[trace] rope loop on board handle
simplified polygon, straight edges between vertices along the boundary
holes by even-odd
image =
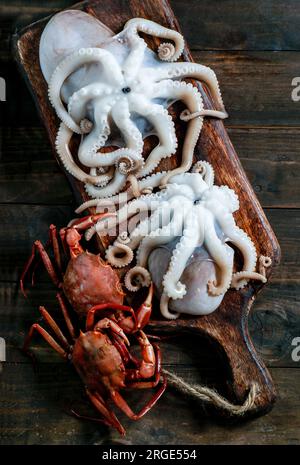
[[[232,416],[243,416],[247,411],[251,410],[255,403],[255,400],[259,392],[259,388],[258,384],[254,382],[252,383],[247,397],[244,403],[241,405],[232,404],[226,399],[215,391],[215,390],[202,385],[196,385],[188,383],[174,373],[170,372],[164,368],[162,371],[166,377],[169,385],[175,388],[182,393],[196,399],[210,404],[229,413]]]

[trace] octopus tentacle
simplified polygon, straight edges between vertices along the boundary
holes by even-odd
[[[86,118],[83,118],[80,122],[80,128],[82,132],[82,134],[86,134],[90,133],[94,126],[92,122]]]
[[[113,178],[109,183],[104,185],[100,183],[96,183],[99,185],[92,185],[90,182],[85,184],[85,189],[90,197],[105,198],[112,196],[121,190],[124,186],[126,182],[126,174],[121,173],[117,168],[115,174]],[[137,155],[132,151],[127,151],[128,157]]]
[[[140,244],[144,237],[151,233],[151,231],[157,229],[163,225],[164,226],[168,223],[168,219],[170,219],[171,210],[164,202],[151,214],[150,218],[148,217],[141,221],[139,223],[133,230],[130,235],[128,235],[126,240],[126,244],[131,250],[135,250]],[[120,241],[120,237],[118,237],[114,244],[118,245]]]
[[[236,226],[231,232],[228,236],[229,239],[242,253],[244,261],[243,267],[241,271],[244,273],[244,279],[238,279],[238,287],[234,286],[235,280],[235,275],[233,275],[232,286],[237,289],[241,289],[247,285],[249,279],[256,279],[263,280],[260,278],[255,278],[253,274],[255,272],[257,257],[256,249],[252,241],[246,233],[241,229]],[[252,274],[251,278],[246,277]]]
[[[98,222],[95,226],[98,233],[104,232],[105,225],[108,230],[113,228],[117,226],[121,223],[128,220],[131,217],[137,213],[145,212],[154,209],[159,203],[154,201],[158,199],[151,195],[152,196],[143,196],[138,199],[132,201],[122,207],[117,213],[116,218],[109,218],[107,221],[107,225],[103,224],[103,222]]]
[[[214,182],[214,171],[212,165],[206,161],[201,160],[195,163],[192,169],[192,173],[197,173],[201,174],[202,177],[205,182],[208,186],[209,188],[213,186]]]
[[[210,68],[206,66],[195,63],[171,63],[161,68],[154,74],[152,74],[155,81],[159,81],[163,79],[182,78],[193,78],[203,82],[207,85],[211,93],[212,97],[216,104],[219,110],[227,114],[224,105],[220,90],[218,81],[215,72]]]
[[[175,61],[179,58],[183,51],[184,47],[184,40],[181,34],[176,31],[166,28],[152,21],[146,19],[140,18],[134,18],[125,23],[125,31],[131,31],[134,33],[143,32],[152,36],[161,38],[165,39],[169,39],[173,41],[175,45],[169,54],[166,54],[163,47],[163,43],[159,48],[159,59],[167,61]]]
[[[164,226],[169,223],[172,213],[172,206],[167,203],[163,201],[156,210],[154,210],[150,217],[148,217],[141,221],[131,233],[130,235],[130,239],[138,237],[144,238],[153,231],[159,228]]]
[[[115,167],[113,166],[106,168],[99,167],[90,169],[90,175],[94,177],[94,176],[98,176],[103,175],[104,177],[103,182],[99,183],[97,183],[97,186],[102,187],[106,185],[111,181],[114,176],[115,172]]]
[[[75,211],[76,214],[79,214],[91,208],[96,207],[96,212],[100,212],[106,209],[113,209],[114,212],[117,208],[117,206],[121,207],[129,201],[126,191],[111,197],[105,199],[101,199],[95,198],[82,203]]]
[[[223,111],[214,110],[210,109],[204,109],[198,112],[193,113],[186,109],[181,112],[180,117],[181,120],[187,122],[193,119],[200,117],[211,117],[221,119],[226,119],[229,115]]]
[[[241,271],[244,272],[251,273],[255,271],[257,258],[256,250],[252,241],[246,233],[236,225],[232,213],[238,209],[239,205],[238,199],[234,191],[226,186],[219,187],[215,186],[206,194],[203,195],[208,199],[204,202],[209,210],[213,213],[223,232],[230,242],[234,244],[242,253],[244,261],[243,267]],[[239,288],[244,287],[248,282],[246,278],[243,280],[239,280]],[[219,196],[219,201],[215,201],[216,195]],[[215,196],[211,195],[215,192]],[[210,195],[213,198],[209,199]]]
[[[123,99],[113,107],[112,112],[112,117],[115,123],[122,134],[125,140],[126,146],[131,149],[141,154],[143,149],[143,139],[141,133],[135,124],[131,121],[130,116],[130,112],[129,105],[126,99]]]
[[[128,202],[134,198],[134,195],[131,188],[126,190],[126,191],[111,197],[109,200],[105,199],[97,199],[99,198],[89,200],[85,202],[78,207],[75,212],[79,214],[88,208],[95,207],[109,206],[118,205]],[[138,187],[141,192],[151,187],[158,187],[162,179],[167,172],[163,171],[151,175],[145,178],[138,181]]]
[[[155,85],[156,87],[154,95],[158,97],[168,97],[177,100],[183,100],[191,112],[201,111],[203,108],[203,103],[201,95],[197,88],[192,85],[185,82],[182,82],[167,80]],[[162,181],[162,187],[168,183],[172,176],[188,171],[192,165],[195,147],[201,131],[203,123],[203,118],[200,117],[193,120],[189,123],[182,151],[182,156],[181,165],[177,168],[169,172]]]
[[[73,176],[77,179],[84,183],[97,184],[102,184],[110,180],[110,174],[103,174],[96,176],[90,175],[82,170],[75,162],[69,148],[70,141],[72,137],[73,133],[64,123],[61,123],[57,134],[56,143],[56,149],[59,156],[66,170]]]
[[[126,287],[129,291],[134,292],[138,291],[141,287],[149,287],[151,283],[151,278],[150,274],[148,270],[140,266],[136,266],[132,268],[126,273],[124,280],[124,283]]]
[[[184,218],[187,213],[186,209],[181,209],[181,207],[178,211],[173,209],[173,215],[171,219],[168,224],[153,230],[142,240],[136,254],[137,264],[141,266],[146,267],[148,262],[148,258],[153,249],[160,245],[166,244],[170,242],[175,238],[181,236],[182,231],[184,222]],[[182,201],[179,198],[178,201]]]
[[[180,278],[192,253],[199,243],[199,237],[197,233],[197,219],[192,215],[188,215],[181,239],[177,244],[173,252],[168,269],[163,279],[163,288],[168,297],[175,299],[181,299],[186,293],[186,286],[180,282]]]
[[[94,102],[94,113],[93,117],[94,123],[92,131],[89,134],[82,138],[78,151],[78,158],[83,165],[90,167],[104,167],[113,165],[118,155],[115,154],[116,151],[109,153],[102,153],[98,152],[105,144],[110,133],[110,128],[108,123],[108,119],[112,106],[113,101],[111,103],[107,97],[103,99],[99,99]]]
[[[140,190],[139,187],[137,176],[131,174],[127,177],[127,181],[130,186],[134,197],[137,198],[141,196],[142,195]]]
[[[208,282],[208,291],[211,295],[216,296],[223,294],[229,289],[232,277],[233,263],[227,251],[226,244],[221,241],[217,234],[215,229],[215,225],[213,215],[207,210],[204,212],[206,220],[205,223],[205,227],[204,244],[206,248],[212,259],[216,264],[219,270],[219,278],[218,282]]]
[[[75,123],[79,124],[82,119],[86,116],[87,110],[87,105],[90,101],[95,99],[98,100],[102,97],[106,97],[113,92],[113,88],[109,85],[97,82],[88,85],[82,88],[73,94],[70,98],[68,102],[68,111]]]
[[[266,277],[266,269],[270,267],[272,265],[272,261],[271,257],[262,255],[260,255],[259,258],[259,273]]]
[[[103,208],[115,207],[117,205],[122,205],[130,200],[131,200],[127,195],[127,191],[121,193],[106,199],[93,198],[93,199],[83,202],[75,211],[75,213],[79,214],[88,209],[95,207],[98,209]]]
[[[107,248],[106,253],[106,258],[109,263],[113,266],[120,268],[129,265],[133,259],[133,252],[131,248],[127,245],[119,242],[115,242],[115,243]]]
[[[141,133],[130,119],[128,104],[124,99],[118,106],[118,112],[116,106],[112,108],[112,116],[118,128],[123,134],[127,148],[121,148],[105,154],[99,153],[95,154],[97,158],[94,162],[101,166],[109,166],[115,163],[116,167],[116,173],[114,178],[107,186],[101,187],[97,187],[86,185],[86,190],[88,194],[94,197],[108,197],[114,195],[124,187],[129,173],[137,171],[143,163],[143,159],[141,154],[143,145]],[[90,161],[92,152],[88,153]],[[83,148],[81,153],[85,153]],[[87,165],[87,159],[85,163]]]
[[[144,59],[145,49],[146,51],[147,46],[146,42],[137,34],[137,29],[128,27],[130,28],[124,30],[120,35],[125,35],[129,43],[130,48],[130,52],[123,65],[124,77],[129,85],[133,79],[135,79],[137,73],[141,66]]]
[[[122,85],[124,80],[118,64],[113,55],[104,49],[96,48],[81,49],[71,54],[60,63],[55,70],[49,82],[49,98],[51,103],[55,109],[58,116],[67,127],[77,134],[81,134],[80,127],[74,121],[65,108],[61,100],[60,93],[61,88],[65,80],[78,68],[89,63],[99,63],[103,64],[103,70],[109,82]]]
[[[177,319],[180,315],[180,313],[176,312],[170,312],[168,306],[170,298],[167,294],[163,292],[161,296],[160,303],[160,309],[161,313],[164,317],[168,319],[173,320]]]
[[[139,114],[149,120],[156,130],[159,139],[159,143],[151,152],[147,158],[143,167],[138,173],[138,177],[144,177],[151,173],[158,165],[162,158],[169,157],[176,152],[177,146],[177,141],[174,122],[166,109],[163,109],[161,105],[150,103],[144,98],[140,96],[134,96],[130,99],[130,103],[133,110]]]
[[[231,283],[231,287],[236,289],[237,290],[243,289],[242,288],[246,285],[243,283],[247,282],[246,283],[250,280],[255,280],[263,282],[261,283],[266,283],[267,281],[266,277],[261,274],[256,272],[242,271],[241,272],[237,272],[233,274],[232,280]]]
[[[123,164],[127,157],[129,170],[122,174],[127,174],[127,172],[135,171],[143,164],[143,159],[141,154],[143,146],[143,142],[141,134],[135,125],[130,119],[130,115],[127,102],[123,99],[117,103],[111,102],[110,105],[103,105],[101,100],[95,105],[95,121],[99,121],[99,128],[84,138],[79,148],[78,155],[80,160],[84,165],[93,167],[98,166],[109,166],[116,164],[119,169],[121,157],[123,160]],[[97,152],[105,143],[110,130],[107,121],[109,109],[118,128],[122,132],[127,147],[118,149],[114,151],[106,153]],[[95,143],[95,134],[98,134],[98,143]]]

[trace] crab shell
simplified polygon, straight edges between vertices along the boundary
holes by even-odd
[[[109,302],[117,304],[123,304],[124,294],[120,282],[119,277],[115,270],[109,265],[104,262],[99,255],[95,255],[86,251],[69,261],[63,282],[63,289],[67,298],[79,316],[85,316],[91,307],[95,305]]]
[[[81,333],[75,343],[72,356],[73,363],[85,386],[92,391],[103,392],[103,386],[107,391],[111,391],[115,389],[120,389],[125,387],[125,368],[120,354],[112,343],[107,335],[97,331],[90,331],[86,333]]]

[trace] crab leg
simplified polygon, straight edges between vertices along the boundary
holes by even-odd
[[[53,245],[52,246],[54,253],[54,257],[55,263],[60,274],[60,276],[62,275],[62,271],[61,258],[58,240],[57,231],[56,226],[52,224],[49,228],[49,238],[46,244],[45,245],[45,250],[48,250],[49,246]],[[38,267],[42,261],[42,260],[43,259],[39,258],[36,263],[32,271],[32,286],[34,286],[35,282],[35,274]]]
[[[60,273],[62,273],[62,268],[61,257],[58,239],[56,226],[52,224],[51,223],[49,230],[50,240],[50,244],[52,244],[54,255],[55,262]]]
[[[82,420],[91,421],[98,423],[101,423],[109,427],[114,427],[114,425],[106,419],[104,418],[96,418],[83,415],[77,412],[76,412],[72,407],[70,411],[72,415],[73,415],[78,419]]]
[[[96,305],[91,308],[88,313],[86,321],[86,330],[89,331],[93,329],[95,322],[96,315],[99,313],[101,314],[106,310],[126,312],[130,313],[130,317],[118,317],[117,321],[120,327],[127,333],[131,333],[144,328],[147,324],[150,318],[152,310],[153,289],[153,285],[151,284],[146,298],[137,311],[135,311],[130,307],[112,303],[108,303]]]
[[[98,392],[91,392],[87,389],[86,391],[87,395],[94,406],[97,410],[105,419],[111,425],[116,428],[121,435],[125,435],[125,430],[113,412],[109,410],[106,406],[105,402],[101,396]]]
[[[121,395],[118,391],[111,391],[111,397],[114,402],[120,409],[124,413],[132,420],[138,420],[146,414],[156,403],[165,391],[167,384],[165,377],[161,386],[158,390],[152,397],[147,404],[143,407],[139,413],[135,414]]]
[[[38,324],[36,323],[31,326],[31,327],[27,336],[24,343],[23,350],[25,353],[30,354],[29,348],[33,337],[35,332],[38,332],[51,347],[60,355],[65,359],[68,357],[68,353],[61,347],[45,329]]]
[[[40,312],[45,321],[55,334],[61,345],[62,346],[68,351],[70,347],[68,342],[64,335],[60,329],[57,324],[46,309],[42,306],[40,306],[39,309]]]
[[[127,347],[124,342],[118,335],[114,334],[112,338],[111,338],[113,343],[121,355],[125,365],[126,365],[130,362],[132,362],[135,366],[139,366],[139,361],[130,353]]]
[[[127,345],[130,345],[129,341],[127,337],[122,329],[117,323],[112,320],[108,318],[104,318],[97,323],[95,327],[95,331],[104,329],[108,329],[112,331],[113,333],[118,335],[124,340]]]
[[[127,334],[133,333],[144,328],[148,324],[151,314],[152,310],[153,288],[153,284],[151,283],[146,299],[136,311],[132,310],[134,318],[130,317],[118,317],[118,323],[123,329]]]
[[[64,301],[62,293],[57,293],[56,298],[57,296],[58,301],[66,323],[69,333],[71,336],[74,341],[76,337],[76,336],[74,327],[72,322],[66,305]]]
[[[119,304],[109,303],[103,303],[105,304],[101,304],[93,306],[89,311],[87,315],[86,324],[86,331],[90,331],[93,330],[95,322],[96,315],[99,313],[103,313],[103,311],[108,310],[115,311],[113,310],[118,310],[124,312],[129,312],[133,318],[135,318],[135,314],[134,310],[130,307]]]
[[[89,215],[84,217],[73,220],[70,224],[69,227],[77,230],[82,231],[89,229],[91,226],[95,224],[100,220],[114,216],[117,214],[109,212],[104,212],[106,213],[101,213],[93,215]]]
[[[147,296],[145,300],[138,309],[135,313],[136,319],[136,323],[135,330],[139,330],[142,329],[148,324],[152,311],[153,287],[153,283],[151,283],[149,287],[149,290]]]
[[[35,258],[35,253],[37,250],[40,255],[44,265],[49,275],[55,286],[59,286],[60,281],[50,259],[48,254],[40,240],[38,240],[33,243],[31,255],[28,260],[22,273],[20,280],[20,286],[23,294],[26,298],[26,293],[24,287],[24,281],[27,274]]]

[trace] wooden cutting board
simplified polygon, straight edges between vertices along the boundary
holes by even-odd
[[[174,321],[168,321],[157,318],[151,322],[151,327],[160,332],[189,331],[209,338],[219,351],[229,369],[227,383],[231,400],[239,403],[244,401],[253,381],[260,387],[250,414],[265,413],[270,409],[276,398],[275,388],[269,373],[257,354],[249,336],[248,327],[248,314],[258,293],[264,286],[260,283],[251,282],[246,288],[240,291],[229,290],[217,311],[210,315],[196,318],[184,317]],[[234,189],[240,200],[240,209],[236,215],[237,224],[251,237],[259,253],[271,257],[273,264],[267,271],[269,277],[273,269],[280,261],[280,249],[276,238],[252,189],[226,131],[221,121],[206,119],[195,152],[195,159],[206,159],[213,165],[216,175],[216,184],[225,184]],[[49,17],[28,27],[15,36],[14,44],[17,58],[31,90],[39,112],[46,127],[55,157],[60,164],[55,151],[55,140],[59,122],[48,100],[46,83],[42,75],[39,64],[39,42],[41,34]],[[72,8],[80,9],[96,17],[116,33],[122,29],[126,21],[133,17],[144,17],[172,29],[181,30],[167,0],[149,0],[145,1],[133,0],[125,2],[121,0],[89,0],[76,5]],[[180,158],[180,149],[185,136],[186,123],[181,122],[178,117],[182,107],[177,103],[171,111],[175,120],[179,144],[178,153],[170,159],[163,160],[158,169],[169,169],[177,165]],[[66,173],[73,189],[76,200],[79,204],[88,198],[81,183],[77,181]],[[206,108],[212,108],[209,92],[204,86],[198,84]],[[186,45],[182,59],[186,61],[192,61],[192,57]],[[158,40],[147,37],[147,42],[157,50]],[[150,137],[145,144],[147,151],[153,142]]]

